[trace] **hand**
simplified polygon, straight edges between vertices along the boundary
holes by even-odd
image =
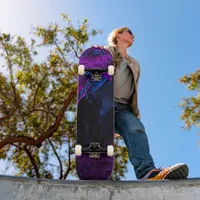
[[[103,49],[105,47],[103,46],[95,45],[91,45],[91,47],[94,47]]]
[[[115,133],[114,136],[114,138],[119,138],[121,136],[119,134]]]

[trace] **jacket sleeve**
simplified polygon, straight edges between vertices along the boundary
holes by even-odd
[[[138,62],[138,73],[137,82],[139,82],[140,74],[140,64]]]

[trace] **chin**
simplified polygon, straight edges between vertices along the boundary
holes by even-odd
[[[128,45],[129,48],[133,43],[134,42],[129,42]]]
[[[126,42],[129,48],[133,43],[133,40],[132,39],[130,40],[126,40]]]

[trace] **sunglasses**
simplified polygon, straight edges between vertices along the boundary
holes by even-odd
[[[129,29],[128,28],[128,33],[132,35],[133,35],[132,31]]]

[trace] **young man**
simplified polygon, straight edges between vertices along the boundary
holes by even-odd
[[[135,172],[137,179],[150,180],[173,179],[178,179],[187,178],[188,174],[188,168],[186,164],[180,163],[164,169],[158,168],[155,167],[153,159],[150,153],[148,140],[147,136],[145,132],[145,128],[140,119],[140,114],[138,106],[138,84],[140,73],[140,67],[137,61],[131,57],[127,53],[127,49],[132,45],[134,40],[134,36],[132,32],[126,27],[121,27],[123,28],[118,28],[112,31],[108,38],[109,46],[103,47],[108,50],[109,50],[113,57],[115,69],[114,83],[115,113],[115,127],[116,131],[124,140],[127,147],[130,161],[134,167]]]

